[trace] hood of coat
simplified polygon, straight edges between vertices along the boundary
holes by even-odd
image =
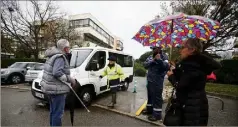
[[[52,47],[50,48],[45,51],[45,55],[46,57],[50,57],[57,54],[64,54],[62,51],[55,47]]]
[[[186,68],[193,68],[193,69],[195,68],[200,70],[204,72],[208,75],[212,73],[213,71],[218,69],[221,68],[221,64],[213,59],[203,54],[195,54],[197,55],[193,55],[189,56],[185,59],[181,61],[181,64]]]

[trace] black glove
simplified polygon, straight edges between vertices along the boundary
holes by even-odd
[[[101,79],[104,77],[101,75],[98,77]]]

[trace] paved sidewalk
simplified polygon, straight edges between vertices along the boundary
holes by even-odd
[[[136,116],[136,112],[147,99],[146,86],[145,82],[146,84],[145,78],[135,77],[134,81],[137,81],[137,93],[133,93],[134,84],[130,84],[128,91],[122,91],[118,92],[117,97],[118,97],[117,102],[117,104],[114,109],[111,109],[107,108],[107,104],[111,102],[111,97],[109,93],[103,94],[104,95],[98,97],[98,99],[94,102],[93,106],[94,106],[106,109],[115,112],[122,114],[142,120],[146,122],[149,122],[154,124],[163,126],[164,125],[160,122],[152,122],[148,121],[146,116],[142,115]],[[213,126],[211,125],[220,126],[238,126],[238,101],[233,99],[221,98],[224,102],[224,109],[225,110],[221,111],[221,103],[219,100],[212,98],[208,97],[209,103],[209,121],[208,125]],[[165,99],[165,103],[163,105],[163,118],[164,116],[164,112],[166,105],[167,105],[166,100],[171,92],[172,88],[167,86],[165,88],[164,86],[163,98]],[[165,84],[169,81],[165,80]]]
[[[134,82],[129,85],[128,91],[119,91],[117,94],[117,103],[114,108],[115,109],[111,110],[110,108],[107,108],[107,104],[109,104],[111,100],[111,97],[109,93],[104,94],[95,101],[93,106],[101,107],[102,108],[106,109],[123,114],[128,116],[137,118],[144,121],[149,122],[154,124],[163,126],[162,122],[161,121],[155,122],[151,122],[147,120],[147,116],[142,115],[136,116],[136,113],[140,107],[144,104],[147,99],[147,93],[146,89],[145,78],[137,78],[137,76],[134,80]],[[171,87],[165,86],[163,94],[163,97],[165,101],[165,103],[169,95],[170,92],[171,94]],[[136,93],[133,93],[134,89],[134,83],[136,83]],[[166,106],[166,104],[163,105],[163,111]]]

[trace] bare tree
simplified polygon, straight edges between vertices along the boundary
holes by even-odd
[[[64,38],[68,40],[71,44],[72,46],[72,44],[76,39],[77,41],[82,39],[82,37],[80,35],[81,33],[77,31],[73,28],[70,28],[69,25],[69,21],[65,19],[60,19],[58,20],[52,21],[47,23],[47,26],[46,26],[44,31],[43,34],[44,41],[49,41],[47,42],[51,44],[50,46],[56,45],[56,43],[59,39]]]
[[[58,20],[56,19],[61,19],[65,14],[59,11],[59,7],[55,5],[52,1],[44,1],[46,2],[34,0],[26,1],[24,4],[23,1],[20,2],[16,0],[11,0],[9,1],[3,1],[1,2],[2,8],[1,17],[2,23],[1,21],[1,26],[4,32],[10,35],[14,38],[18,40],[19,43],[25,47],[33,54],[35,59],[38,59],[38,55],[41,50],[40,44],[42,44],[42,28],[44,28],[48,22]]]
[[[204,51],[208,48],[212,46],[222,46],[226,44],[226,41],[223,40],[225,40],[231,36],[235,36],[238,37],[238,1],[236,0],[216,0],[212,1],[206,0],[177,0],[172,2],[171,1],[171,6],[174,10],[178,12],[182,12],[191,15],[197,15],[204,16],[217,21],[221,23],[221,28],[218,32],[217,34],[217,38],[208,41],[204,43]],[[169,11],[162,4],[161,8],[168,14],[172,14],[167,12],[169,12]]]
[[[13,53],[14,51],[12,48],[11,42],[12,43],[13,42],[13,38],[12,38],[2,31],[1,32],[1,52],[9,53]]]

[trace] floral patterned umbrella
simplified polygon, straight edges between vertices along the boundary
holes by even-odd
[[[145,46],[152,46],[159,45],[162,47],[169,47],[173,46],[180,44],[184,41],[189,38],[198,38],[204,41],[210,40],[216,37],[217,32],[220,27],[220,23],[204,17],[192,15],[188,15],[181,13],[179,13],[181,14],[168,16],[164,18],[155,19],[151,21],[143,26],[141,28],[136,34],[133,38],[135,40],[141,43]]]

